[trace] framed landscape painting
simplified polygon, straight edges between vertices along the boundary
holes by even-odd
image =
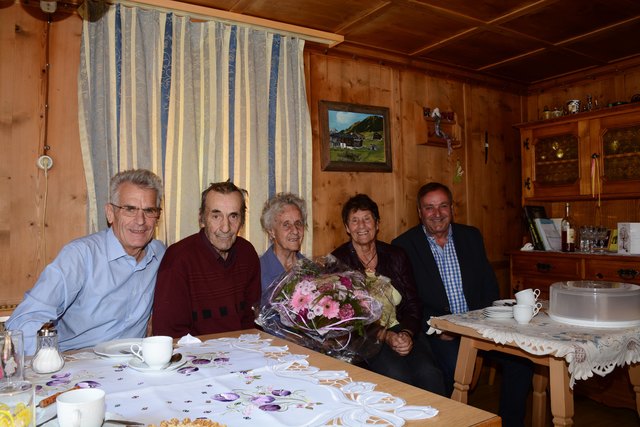
[[[392,167],[389,124],[389,108],[325,101],[320,101],[319,109],[320,119],[320,129],[322,160],[322,170],[329,171],[341,171],[392,172]]]

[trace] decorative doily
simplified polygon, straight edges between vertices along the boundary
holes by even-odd
[[[640,327],[623,328],[619,329],[575,326],[554,321],[542,312],[532,319],[531,323],[523,325],[518,324],[512,319],[493,319],[483,316],[481,309],[461,314],[441,316],[439,318],[461,326],[472,328],[484,337],[500,344],[513,343],[522,349],[534,355],[553,355],[567,360],[570,377],[570,387],[573,388],[575,381],[587,379],[596,374],[604,376],[611,372],[615,367],[640,362]],[[427,334],[442,332],[430,327]]]

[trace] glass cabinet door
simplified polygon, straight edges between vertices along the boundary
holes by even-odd
[[[640,180],[640,125],[636,125],[619,128],[611,128],[605,130],[602,138],[603,145],[602,150],[602,177],[605,182],[617,181]]]
[[[564,134],[538,138],[535,145],[535,161],[534,165],[535,181],[535,185],[552,186],[558,186],[576,184],[579,180],[579,152],[578,139],[575,134]]]

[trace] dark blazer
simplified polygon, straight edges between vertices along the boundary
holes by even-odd
[[[396,308],[396,317],[400,324],[391,330],[398,330],[406,329],[415,334],[421,330],[421,317],[422,305],[416,291],[416,287],[409,259],[402,249],[381,241],[376,240],[376,247],[378,258],[376,273],[388,277],[393,285],[403,298]],[[336,249],[332,253],[335,257],[353,269],[364,272],[365,268],[360,261],[351,242],[347,242]]]
[[[477,228],[452,222],[452,232],[463,283],[463,290],[469,309],[474,310],[489,306],[495,300],[499,298],[499,289],[496,277],[487,257],[481,233]],[[393,240],[392,244],[403,248],[410,259],[419,296],[423,305],[423,329],[427,329],[426,321],[432,316],[451,314],[448,300],[441,276],[421,224],[408,230]]]

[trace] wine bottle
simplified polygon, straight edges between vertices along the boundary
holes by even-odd
[[[565,207],[565,215],[562,219],[561,224],[561,241],[562,245],[561,250],[564,252],[575,252],[575,224],[570,214],[570,204],[566,202]]]

